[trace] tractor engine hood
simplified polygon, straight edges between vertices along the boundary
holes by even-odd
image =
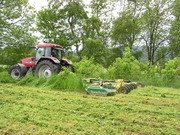
[[[62,58],[61,61],[62,65],[66,66],[67,65],[72,65],[72,61],[68,60],[64,58]]]
[[[25,58],[20,60],[20,63],[26,66],[27,67],[34,67],[35,63],[35,57],[28,57],[30,58]]]

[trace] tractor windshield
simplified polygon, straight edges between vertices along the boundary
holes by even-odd
[[[58,49],[52,48],[52,56],[60,60],[60,58],[61,60],[64,55],[64,50],[60,49]]]

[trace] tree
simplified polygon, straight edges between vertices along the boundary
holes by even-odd
[[[45,42],[63,45],[66,49],[67,48],[71,45],[70,44],[68,41],[68,35],[65,34],[65,30],[64,25],[65,27],[64,15],[64,11],[62,9],[62,3],[60,2],[56,2],[52,0],[52,1],[49,2],[48,8],[45,8],[39,11],[37,15],[37,24],[38,30],[43,36],[43,41]]]
[[[0,51],[1,51],[0,56],[2,59],[0,64],[12,65],[12,64],[16,63],[22,58],[28,56],[30,50],[26,48],[29,46],[34,46],[36,42],[36,38],[32,35],[32,23],[34,16],[34,11],[31,6],[28,5],[28,1],[26,0],[16,0],[12,1],[8,0],[1,0],[0,3],[0,7],[2,12],[0,12],[0,34],[0,45],[2,49]]]
[[[171,56],[173,58],[179,56],[180,52],[180,46],[179,48],[180,42],[180,2],[179,0],[175,0],[174,2],[173,9],[173,14],[175,17],[175,18],[172,22],[172,27],[170,31],[170,40]]]
[[[88,58],[92,57],[96,58],[94,60],[95,62],[103,64],[105,66],[107,66],[109,64],[106,62],[109,57],[110,52],[108,48],[109,43],[110,31],[110,19],[112,18],[108,18],[106,17],[107,15],[110,11],[110,9],[106,8],[111,4],[109,0],[92,0],[89,6],[91,9],[90,17],[86,19],[86,20],[83,26],[84,35],[83,42],[83,46],[81,52],[82,55],[87,57]]]
[[[168,53],[167,51],[166,53],[159,50],[164,50],[165,47],[168,47],[169,41],[168,35],[169,33],[169,28],[167,27],[169,18],[168,18],[170,6],[168,5],[170,4],[168,0],[149,0],[147,1],[143,1],[143,4],[145,12],[144,11],[141,17],[142,21],[142,30],[141,34],[142,44],[144,44],[146,48],[148,55],[148,60],[150,65],[152,65],[154,64],[161,59],[165,57]],[[158,52],[161,52],[163,55],[161,57],[157,58]]]
[[[82,46],[83,41],[82,41],[83,39],[82,38],[84,33],[82,29],[83,27],[83,22],[87,19],[87,15],[85,10],[84,9],[83,4],[77,1],[74,1],[70,2],[66,5],[64,9],[66,13],[64,14],[66,14],[65,18],[67,19],[69,25],[71,38],[72,38],[74,46],[76,47],[76,51],[79,57],[79,48],[81,44]]]
[[[123,9],[124,10],[119,13],[119,17],[113,22],[112,33],[111,37],[114,42],[113,44],[115,48],[117,48],[119,51],[116,52],[119,53],[120,57],[124,57],[122,55],[124,51],[125,47],[129,47],[132,53],[133,51],[136,55],[137,57],[137,52],[135,52],[133,47],[134,47],[136,42],[139,42],[136,40],[138,40],[141,29],[140,20],[141,9],[141,5],[139,1],[133,1],[129,0],[126,2],[128,3],[124,5]]]
[[[107,67],[108,65],[107,60],[106,62],[106,58],[107,58],[109,54],[109,50],[102,44],[101,40],[95,39],[89,39],[91,40],[86,40],[85,43],[85,45],[82,52],[82,55],[85,56],[90,59],[92,57],[93,57],[95,62],[98,63],[103,64],[103,66]]]
[[[138,23],[138,18],[136,17],[134,17],[133,12],[131,10],[127,10],[127,11],[122,12],[119,18],[116,19],[113,24],[112,33],[112,39],[116,42],[121,46],[124,48],[125,47],[130,47],[131,50],[133,46],[135,41],[137,40],[138,35],[140,32],[140,25]]]
[[[51,0],[49,3],[48,8],[39,11],[38,16],[37,27],[38,25],[38,30],[43,34],[44,38],[44,42],[51,42],[56,44],[60,44],[67,49],[71,49],[73,45],[74,47],[75,45],[77,55],[79,51],[79,47],[82,43],[82,33],[83,35],[82,26],[83,22],[87,17],[87,15],[84,9],[83,5],[79,0],[61,1]]]

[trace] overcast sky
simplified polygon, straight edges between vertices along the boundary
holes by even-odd
[[[30,4],[34,6],[36,9],[36,10],[40,10],[42,6],[46,6],[47,4],[47,0],[29,0]],[[89,4],[91,0],[83,0],[85,4]]]

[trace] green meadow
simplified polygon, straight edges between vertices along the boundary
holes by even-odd
[[[103,135],[117,135],[115,134],[124,135],[178,135],[180,131],[180,96],[179,89],[171,88],[149,86],[142,88],[135,89],[126,95],[122,94],[117,94],[114,96],[104,97],[88,95],[84,90],[75,91],[67,90],[60,90],[49,88],[28,86],[21,86],[16,84],[6,83],[0,83],[0,134],[5,135],[14,135],[31,134],[36,135],[55,134],[70,135],[68,134]]]

